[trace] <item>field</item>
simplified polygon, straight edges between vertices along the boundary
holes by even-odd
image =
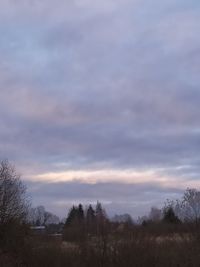
[[[26,245],[21,253],[21,257],[17,259],[12,254],[12,261],[10,255],[4,255],[1,259],[1,267],[13,267],[17,266],[38,267],[62,267],[66,266],[73,267],[125,267],[129,266],[140,267],[195,267],[200,266],[200,246],[199,233],[198,229],[182,226],[161,226],[155,225],[145,227],[141,226],[137,226],[121,231],[115,231],[111,233],[94,237],[89,236],[82,240],[74,242],[63,241],[61,237],[42,235],[44,236],[35,236],[29,237],[26,241]]]

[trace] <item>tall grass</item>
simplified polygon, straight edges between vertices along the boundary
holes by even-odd
[[[134,226],[128,229],[120,230],[115,229],[102,236],[88,236],[74,243],[65,243],[61,240],[56,240],[52,237],[42,236],[36,236],[29,238],[21,256],[21,262],[12,260],[11,265],[0,265],[1,266],[6,266],[49,267],[135,267],[195,267],[200,266],[200,247],[199,230],[188,225],[177,225],[154,224],[146,226]]]

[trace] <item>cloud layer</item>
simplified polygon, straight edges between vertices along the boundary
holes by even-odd
[[[166,0],[162,1],[138,0],[103,0],[99,1],[83,0],[56,1],[52,0],[18,0],[2,0],[0,4],[0,58],[0,145],[1,157],[11,159],[22,173],[25,180],[41,182],[49,180],[49,174],[53,175],[54,184],[62,175],[62,182],[77,180],[77,171],[81,183],[90,184],[113,183],[113,189],[116,182],[138,184],[146,182],[147,187],[142,187],[143,193],[152,188],[148,186],[151,182],[168,188],[172,180],[172,188],[181,188],[190,184],[198,186],[199,170],[200,124],[199,114],[200,96],[199,84],[200,40],[198,28],[200,21],[200,4],[196,1]],[[108,201],[118,203],[114,189]],[[75,182],[73,190],[74,196],[78,197],[79,185]],[[45,193],[40,190],[41,200],[45,201]],[[89,200],[91,195],[89,188],[86,192]],[[55,186],[54,195],[61,189]],[[165,183],[159,182],[165,176]],[[98,171],[98,178],[93,174]],[[104,194],[100,198],[104,200]],[[131,202],[127,197],[127,203]]]

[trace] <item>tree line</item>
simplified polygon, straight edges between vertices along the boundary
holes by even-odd
[[[152,207],[148,215],[140,218],[134,222],[129,214],[117,215],[110,219],[101,203],[97,201],[96,205],[89,204],[85,208],[81,203],[78,205],[73,205],[69,211],[65,220],[62,224],[61,232],[63,241],[73,242],[78,243],[83,252],[90,248],[93,254],[100,254],[100,258],[109,260],[109,255],[113,256],[120,255],[118,250],[122,248],[128,241],[130,252],[132,245],[138,246],[139,242],[144,243],[146,230],[149,236],[153,235],[155,229],[159,235],[163,234],[170,229],[174,231],[182,231],[185,233],[194,233],[193,237],[200,236],[199,231],[200,227],[200,191],[196,189],[187,188],[180,199],[174,200],[167,200],[162,208]],[[24,258],[24,251],[32,243],[30,225],[41,226],[55,225],[59,223],[59,218],[50,212],[46,211],[44,207],[40,206],[33,208],[26,193],[26,188],[14,166],[7,160],[0,161],[0,256],[11,252],[14,258],[19,254],[21,258],[20,259]],[[34,256],[36,244],[33,242],[31,253]],[[141,241],[137,241],[138,232],[140,233]],[[190,226],[196,229],[192,232]],[[109,250],[116,248],[117,254],[115,255],[115,250]]]
[[[67,217],[64,227],[63,236],[64,239],[69,240],[80,240],[86,237],[84,236],[87,235],[104,235],[106,230],[107,230],[109,224],[109,220],[104,209],[103,208],[100,202],[97,201],[95,208],[93,208],[91,204],[87,207],[84,209],[82,203],[77,206],[73,206],[70,210]]]

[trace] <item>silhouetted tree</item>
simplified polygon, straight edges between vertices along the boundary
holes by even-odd
[[[176,216],[172,207],[167,207],[164,211],[163,222],[168,223],[175,224],[180,223],[180,221],[178,217]]]
[[[182,208],[184,212],[184,216],[186,221],[193,221],[197,224],[199,222],[200,218],[200,191],[199,191],[196,189],[190,189],[188,188],[184,193],[182,204]]]
[[[45,206],[37,206],[39,207],[32,208],[30,209],[29,214],[29,222],[33,225],[41,226],[45,226],[51,224],[57,224],[59,223],[59,219],[58,216],[55,215],[50,212],[46,211],[44,207]]]
[[[194,189],[188,188],[184,193],[182,198],[181,199],[173,200],[167,200],[166,206],[171,207],[172,207],[176,216],[183,222],[195,222],[197,226],[198,223],[199,225],[200,217],[200,191],[199,191],[196,189]]]
[[[25,186],[20,179],[20,175],[16,172],[15,168],[6,160],[0,162],[0,225],[8,223],[12,221],[16,221],[21,222],[26,220],[28,212],[28,203],[26,193],[26,188]]]
[[[12,245],[20,239],[21,241],[22,233],[25,229],[25,225],[27,218],[29,203],[26,193],[26,188],[20,179],[20,175],[16,171],[14,167],[10,164],[8,160],[4,160],[0,162],[0,245],[3,246],[6,244]]]
[[[72,225],[75,221],[77,216],[77,210],[75,206],[73,206],[70,210],[67,217],[65,225],[68,226]]]
[[[70,210],[67,217],[64,228],[64,239],[71,241],[79,241],[83,240],[85,233],[85,221],[84,212],[82,204],[79,204],[77,208],[77,206],[73,206]]]
[[[79,223],[84,223],[84,212],[82,204],[79,204],[77,211],[77,215]]]
[[[96,231],[97,235],[102,235],[102,236],[106,234],[108,229],[108,221],[105,210],[102,207],[101,203],[98,200],[97,202],[95,211],[96,221]]]
[[[162,211],[156,207],[152,207],[148,217],[149,217],[149,220],[153,222],[159,222],[162,218]]]
[[[95,229],[95,225],[96,219],[95,212],[92,206],[90,204],[86,212],[86,231],[89,233],[94,233]]]
[[[88,223],[93,222],[95,221],[95,212],[92,206],[90,204],[89,206],[86,213],[86,218],[87,222],[90,222]]]
[[[98,221],[102,222],[106,220],[106,215],[105,211],[102,207],[101,203],[98,201],[97,201],[95,213],[97,221]]]

